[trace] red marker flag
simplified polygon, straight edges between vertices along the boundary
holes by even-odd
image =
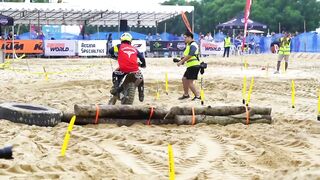
[[[251,3],[252,5],[252,0],[246,0],[246,5],[244,15],[244,35],[243,39],[242,50],[244,49],[245,41],[246,41],[247,29],[248,21],[250,13]]]
[[[190,24],[186,15],[185,12],[181,12],[181,16],[184,23],[186,27],[189,32],[193,32],[192,31]]]

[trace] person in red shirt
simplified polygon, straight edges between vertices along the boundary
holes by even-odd
[[[117,57],[119,67],[114,71],[112,76],[113,82],[113,87],[110,92],[114,95],[119,92],[118,86],[125,74],[130,73],[135,73],[135,78],[136,76],[137,80],[136,84],[138,85],[139,99],[142,102],[144,99],[144,87],[143,76],[140,70],[139,71],[139,66],[143,68],[147,67],[146,66],[145,58],[144,58],[143,54],[138,51],[135,47],[131,45],[132,39],[132,38],[131,34],[127,33],[123,33],[120,38],[121,42],[121,44],[116,45],[109,49],[109,54],[113,57]],[[140,61],[139,63],[138,61],[138,57]]]

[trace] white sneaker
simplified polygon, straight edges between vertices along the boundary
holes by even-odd
[[[279,71],[275,71],[274,74],[279,74]]]

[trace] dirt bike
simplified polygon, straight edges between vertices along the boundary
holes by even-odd
[[[123,78],[121,80],[117,89],[117,93],[111,97],[108,104],[111,105],[117,104],[116,103],[118,99],[121,103],[122,104],[129,104],[129,105],[133,104],[137,87],[136,85],[137,79],[135,75],[135,73],[127,73],[129,74],[125,74]]]

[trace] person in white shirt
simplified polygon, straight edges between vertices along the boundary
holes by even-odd
[[[208,32],[205,37],[204,39],[207,41],[213,41],[213,36],[212,38],[211,32]]]

